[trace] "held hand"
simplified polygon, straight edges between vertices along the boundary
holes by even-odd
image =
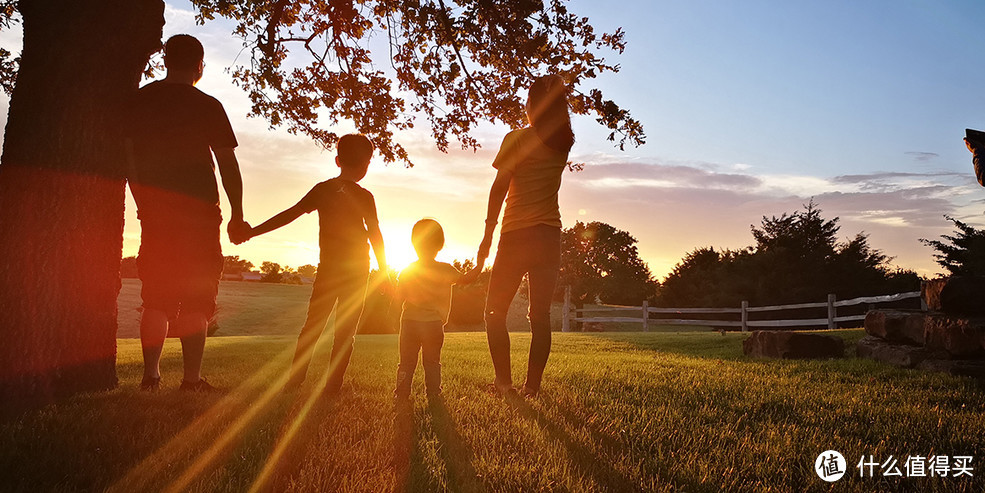
[[[480,265],[473,268],[461,276],[461,284],[471,284],[475,282],[478,278],[481,273],[482,269],[482,265]]]
[[[488,258],[491,246],[492,240],[490,236],[485,236],[480,244],[477,256],[477,262],[481,265]]]
[[[227,230],[231,242],[237,245],[241,244],[248,240],[253,236],[252,231],[252,227],[244,220],[233,220],[228,223]]]
[[[380,292],[384,295],[388,297],[394,297],[396,290],[396,285],[389,272],[388,271],[382,280],[380,287]]]

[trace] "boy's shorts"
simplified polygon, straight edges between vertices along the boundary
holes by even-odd
[[[144,309],[162,310],[172,322],[180,313],[201,315],[210,320],[215,314],[218,283],[223,267],[223,260],[219,239],[219,221],[182,222],[162,222],[142,221],[141,245],[137,260],[138,274],[142,282],[141,295]],[[190,334],[176,334],[172,324],[168,337],[183,337]]]

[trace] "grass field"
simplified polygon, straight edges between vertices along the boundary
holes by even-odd
[[[985,454],[985,395],[973,380],[900,369],[856,358],[833,361],[768,361],[741,356],[741,334],[557,334],[540,398],[510,403],[483,390],[492,373],[483,333],[448,333],[443,354],[445,398],[430,403],[422,396],[420,373],[415,384],[415,400],[408,406],[395,405],[390,398],[397,360],[395,335],[360,336],[342,395],[332,399],[319,395],[318,379],[324,375],[324,347],[319,349],[312,377],[297,397],[277,392],[294,341],[292,337],[222,337],[209,339],[205,374],[225,391],[216,395],[179,395],[180,363],[177,343],[169,340],[164,361],[164,390],[157,395],[137,392],[141,365],[137,340],[119,341],[119,389],[80,397],[0,424],[0,490],[25,491],[557,491],[983,491],[985,471],[977,461],[974,478],[859,478],[854,465],[862,454],[879,458],[945,454],[981,457]],[[840,451],[850,462],[847,476],[833,485],[822,482],[813,471],[815,457],[827,448]],[[521,377],[529,337],[513,334],[514,375]],[[860,329],[835,332],[850,343],[862,336]]]
[[[216,318],[219,328],[216,336],[267,335],[297,335],[304,321],[312,285],[298,285],[227,281],[222,281],[219,288]],[[139,338],[140,281],[135,279],[124,279],[118,301],[118,338]],[[516,296],[509,313],[507,324],[511,331],[528,331],[526,300],[521,296]],[[635,331],[640,329],[641,324],[606,324],[605,329],[609,331]],[[653,326],[654,331],[684,331],[688,330],[709,331],[707,327]],[[560,304],[555,304],[552,310],[552,322],[555,330],[560,330]],[[450,331],[483,331],[482,323],[472,326],[449,326]],[[400,307],[392,307],[393,311]]]

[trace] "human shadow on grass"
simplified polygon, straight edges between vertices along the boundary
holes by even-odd
[[[399,493],[410,491],[410,478],[411,462],[417,440],[414,426],[413,405],[411,401],[397,400],[394,406],[393,435],[392,448],[393,452],[392,463],[395,478],[392,492]]]
[[[340,397],[336,395],[311,395],[304,393],[285,392],[292,400],[291,407],[284,417],[276,436],[268,448],[265,460],[259,461],[263,469],[247,476],[255,478],[252,490],[257,491],[286,491],[294,478],[299,475],[305,465],[305,461],[312,453],[312,448],[316,446],[319,439],[319,430],[333,422],[337,412]]]
[[[569,407],[558,402],[542,398],[541,402],[547,411],[559,416],[569,428],[581,428],[585,429],[593,442],[597,443],[602,450],[604,455],[614,457],[626,454],[624,450],[629,448],[630,444],[621,439],[603,431],[599,427],[588,424],[589,418]],[[655,460],[651,463],[655,466],[649,473],[665,482],[688,485],[686,489],[691,492],[701,480],[693,474],[689,475],[680,468],[672,468],[667,460]],[[702,487],[697,490],[709,490],[709,487]],[[600,457],[599,461],[605,461],[604,457]]]
[[[477,492],[486,490],[477,472],[472,464],[473,454],[471,447],[460,434],[456,423],[441,396],[429,398],[427,408],[431,418],[432,428],[440,443],[439,452],[447,469],[449,490],[459,492]]]
[[[517,411],[521,417],[534,422],[552,438],[563,444],[571,459],[570,463],[573,469],[577,470],[585,476],[594,479],[597,484],[608,491],[645,491],[639,483],[613,467],[607,458],[600,456],[567,432],[564,427],[555,422],[542,412],[520,398],[507,399],[508,405]]]
[[[277,396],[264,397],[265,388],[245,381],[243,386],[214,393],[191,393],[166,390],[156,394],[134,391],[120,395],[130,400],[127,413],[119,418],[113,429],[119,431],[114,437],[134,437],[130,440],[119,440],[129,446],[131,450],[123,451],[118,455],[133,458],[133,462],[111,473],[113,482],[110,488],[120,491],[134,491],[152,489],[169,484],[171,488],[181,490],[194,486],[203,480],[212,481],[218,476],[229,475],[229,468],[242,468],[241,462],[232,459],[256,452],[256,438],[264,436],[264,427],[280,421],[288,406]],[[137,423],[140,428],[128,424]]]
[[[104,490],[124,476],[186,427],[214,401],[211,396],[192,402],[169,390],[155,395],[124,389],[109,392],[77,395],[57,405],[25,413],[10,422],[0,424],[0,435],[7,437],[0,449],[0,470],[17,473],[7,475],[0,490],[25,491],[76,490],[82,491]]]

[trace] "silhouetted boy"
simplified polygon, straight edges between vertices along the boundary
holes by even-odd
[[[216,390],[200,376],[208,322],[214,316],[216,296],[223,263],[219,240],[221,219],[213,153],[233,212],[227,229],[233,241],[240,240],[250,228],[243,220],[241,175],[234,152],[237,142],[223,107],[217,100],[194,87],[203,74],[205,53],[200,42],[190,35],[175,35],[166,42],[164,61],[167,71],[165,79],[148,84],[139,90],[133,102],[129,124],[130,173],[129,180],[141,223],[141,244],[137,261],[142,287],[143,311],[140,330],[144,361],[144,374],[140,389],[154,391],[159,388],[161,351],[166,336],[179,337],[182,344],[184,375],[180,390],[209,391]]]
[[[427,395],[432,399],[441,393],[440,353],[444,338],[443,327],[447,321],[450,309],[453,285],[461,282],[463,275],[450,264],[436,261],[435,257],[444,245],[444,233],[439,223],[431,219],[424,219],[417,222],[412,229],[412,242],[419,259],[402,271],[398,279],[398,296],[403,302],[399,340],[399,363],[394,395],[399,401],[409,397],[419,351],[422,357]]]
[[[326,392],[335,394],[340,390],[344,374],[350,359],[357,325],[363,306],[369,270],[369,242],[372,246],[381,272],[386,272],[386,258],[373,195],[356,183],[366,175],[374,148],[369,139],[362,135],[350,134],[339,139],[336,163],[341,170],[338,177],[317,184],[298,203],[254,228],[250,237],[260,235],[288,224],[303,214],[317,210],[319,215],[320,260],[306,318],[299,337],[287,389],[296,389],[304,379],[316,344],[337,302],[335,333]]]

